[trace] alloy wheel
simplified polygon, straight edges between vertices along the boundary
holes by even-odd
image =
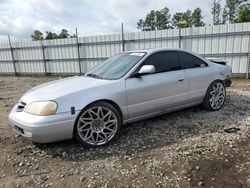
[[[80,117],[77,124],[77,130],[81,139],[85,142],[89,144],[94,146],[101,145],[105,144],[114,137],[117,131],[118,125],[118,120],[114,112],[109,109],[105,107],[100,106],[96,106],[91,108],[90,108],[83,112],[83,113]]]
[[[224,103],[226,93],[225,92],[225,88],[222,83],[215,83],[212,87],[209,94],[210,94],[209,97],[209,102],[211,107],[216,110],[221,108]]]

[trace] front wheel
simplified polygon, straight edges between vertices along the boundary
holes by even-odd
[[[75,125],[74,134],[77,140],[81,143],[88,146],[99,146],[107,144],[109,142],[114,139],[114,138],[118,133],[120,129],[121,125],[121,118],[119,113],[116,108],[111,105],[111,104],[104,102],[98,102],[88,106],[87,108],[83,110],[77,120]]]
[[[221,109],[223,107],[226,97],[226,90],[223,82],[218,80],[219,81],[214,81],[208,88],[206,95],[203,102],[203,106],[207,109],[211,111],[215,111]]]

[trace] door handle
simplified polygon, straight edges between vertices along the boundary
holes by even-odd
[[[184,79],[185,78],[181,77],[177,80],[180,82],[184,81]]]

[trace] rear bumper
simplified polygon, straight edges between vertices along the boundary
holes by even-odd
[[[38,143],[46,143],[58,141],[67,139],[71,139],[73,135],[74,123],[76,118],[76,114],[74,115],[73,115],[69,112],[58,114],[47,116],[40,116],[34,115],[24,112],[17,112],[16,110],[16,106],[15,106],[9,115],[9,120],[13,129],[16,133],[21,135],[28,139]]]
[[[224,83],[226,87],[230,87],[232,83],[232,80],[228,78],[229,79],[225,79],[224,82]]]

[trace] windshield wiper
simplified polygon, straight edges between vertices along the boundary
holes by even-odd
[[[99,79],[103,79],[103,78],[95,74],[90,73],[85,76],[96,78]]]

